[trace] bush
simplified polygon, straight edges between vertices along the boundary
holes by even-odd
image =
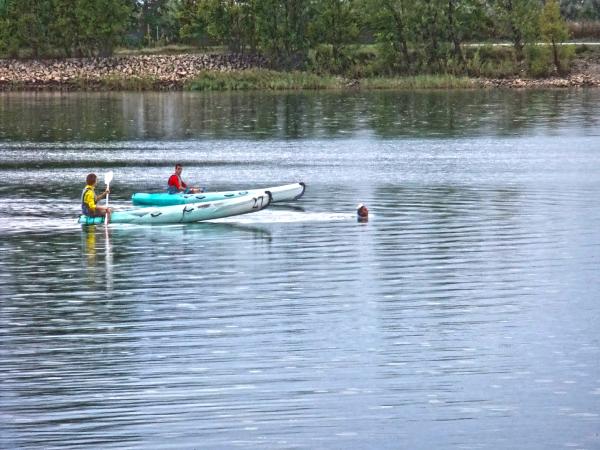
[[[487,44],[482,46],[467,47],[466,54],[466,58],[471,58],[473,54],[478,54],[481,61],[484,62],[500,63],[508,60],[512,62],[515,58],[513,46],[501,45],[491,45]]]
[[[552,62],[551,47],[543,45],[532,45],[526,47],[526,61],[528,74],[533,77],[539,78],[547,76],[551,74],[554,68],[554,66]]]
[[[356,52],[353,48],[347,47],[340,49],[337,59],[334,56],[332,45],[322,44],[317,46],[309,57],[310,68],[311,68],[313,72],[320,74],[347,74],[352,67],[357,65],[355,60]]]
[[[513,48],[505,46],[496,46],[486,45],[473,48],[469,48],[467,52],[467,61],[466,65],[467,73],[472,76],[479,76],[491,78],[503,78],[512,76],[518,73],[518,66],[516,62]]]
[[[570,72],[576,52],[576,45],[563,45],[559,47],[559,58],[562,72],[566,73]]]
[[[526,51],[526,61],[529,75],[533,77],[540,78],[550,76],[556,72],[552,51],[552,45],[534,45],[528,47]],[[575,45],[561,45],[557,47],[558,51],[558,56],[560,64],[561,74],[569,73],[576,51]]]
[[[302,72],[280,72],[262,69],[222,72],[208,71],[202,72],[192,80],[185,83],[184,88],[188,90],[201,91],[218,91],[251,90],[259,89],[270,90],[315,89],[319,89],[336,88],[340,87],[338,80],[332,77],[319,77],[318,75]]]
[[[372,78],[361,81],[362,86],[368,89],[405,89],[409,90],[420,89],[459,89],[472,88],[476,86],[473,80],[465,77],[457,77],[453,75],[421,75],[417,76],[398,77],[386,78]]]
[[[351,48],[352,56],[351,55],[352,64],[346,71],[345,75],[350,78],[363,78],[377,75],[376,74],[375,62],[377,58],[377,51],[373,46],[367,45],[363,45],[355,48]]]

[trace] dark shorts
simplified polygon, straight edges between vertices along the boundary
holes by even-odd
[[[105,213],[102,213],[97,210],[96,210],[92,212],[90,211],[87,212],[89,213],[84,213],[85,216],[90,217],[104,217],[105,215]]]
[[[188,194],[191,192],[190,188],[185,188],[185,190],[181,192],[176,189],[178,188],[173,187],[169,187],[166,191],[170,194],[175,194],[179,193]]]

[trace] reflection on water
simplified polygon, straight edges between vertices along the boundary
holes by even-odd
[[[599,448],[600,394],[598,311],[600,226],[600,158],[595,130],[597,90],[511,93],[228,95],[154,94],[2,95],[0,163],[0,448],[416,448]],[[186,175],[216,188],[259,187],[304,180],[308,191],[300,201],[209,223],[163,226],[80,226],[75,223],[83,177],[90,170],[115,169],[110,205],[127,208],[131,192],[158,189],[179,158],[187,162]],[[355,207],[361,201],[369,206],[369,222],[357,223]]]
[[[11,146],[22,147],[26,141],[60,142],[65,141],[82,141],[86,142],[207,138],[300,139],[355,136],[372,133],[379,137],[433,137],[554,133],[573,127],[584,133],[596,134],[600,123],[599,105],[600,91],[590,90],[501,90],[399,92],[297,93],[137,93],[3,93],[0,98],[0,139],[13,142]]]

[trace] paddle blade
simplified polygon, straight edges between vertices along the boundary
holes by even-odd
[[[104,179],[106,185],[108,186],[111,182],[113,178],[113,171],[110,171],[106,173]]]

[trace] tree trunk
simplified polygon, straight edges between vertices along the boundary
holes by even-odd
[[[464,57],[461,49],[460,42],[456,29],[454,17],[454,0],[448,0],[448,18],[450,38],[453,44],[454,49],[454,53],[460,65],[464,65]]]
[[[405,26],[401,15],[388,1],[385,4],[392,15],[396,24],[396,34],[398,38],[400,45],[401,51],[405,61],[406,67],[410,67],[410,59],[408,51],[408,47],[407,42],[405,36]]]
[[[509,23],[512,35],[513,45],[516,54],[517,62],[520,63],[523,61],[523,50],[524,46],[522,33],[519,29],[515,24],[512,16],[514,9],[512,1],[508,1],[506,5],[506,10],[509,16]]]
[[[554,38],[552,40],[553,55],[555,67],[557,71],[557,72],[561,72],[560,60],[558,54],[558,50],[557,45]]]

